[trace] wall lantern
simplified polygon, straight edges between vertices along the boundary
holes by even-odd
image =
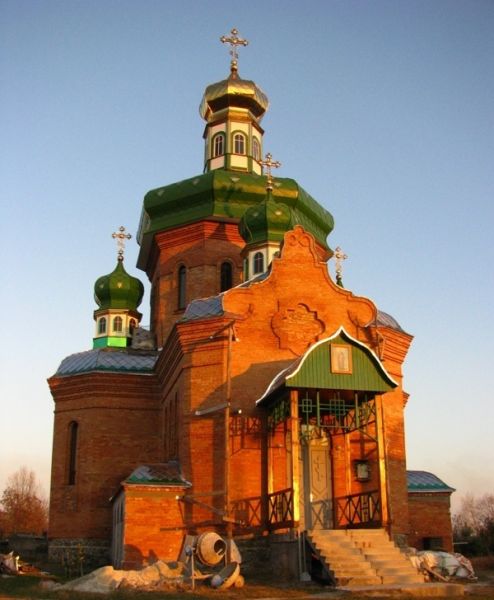
[[[370,465],[368,460],[358,460],[354,462],[355,474],[357,481],[364,482],[370,480],[371,476]]]

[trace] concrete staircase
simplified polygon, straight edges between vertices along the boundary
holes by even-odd
[[[424,579],[407,558],[390,539],[388,535],[384,529],[359,529],[357,530],[314,530],[307,533],[307,540],[332,579],[337,586],[353,587],[375,585],[403,585],[424,583]]]

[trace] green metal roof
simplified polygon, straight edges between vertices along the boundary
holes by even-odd
[[[162,463],[141,465],[135,469],[125,481],[125,483],[144,485],[154,485],[173,486],[190,487],[191,483],[186,480],[183,476],[178,461],[170,461],[166,463]]]
[[[387,373],[376,355],[368,348],[350,336],[341,328],[335,336],[315,344],[304,356],[297,369],[291,374],[286,376],[286,387],[297,387],[327,389],[356,390],[375,392],[386,392],[398,386]],[[352,368],[350,373],[335,373],[331,363],[331,347],[336,344],[350,347]]]
[[[238,221],[249,207],[259,205],[266,197],[266,177],[253,174],[217,169],[201,175],[150,191],[145,195],[137,239],[141,247],[137,265],[141,269],[146,269],[154,234],[158,232],[205,219]],[[334,225],[333,217],[293,179],[283,178],[276,178],[272,195],[275,202],[285,204],[291,208],[294,220],[315,236],[316,240],[324,247],[328,248],[326,240]]]
[[[407,471],[407,487],[409,492],[425,492],[429,493],[434,492],[453,492],[456,490],[450,487],[435,475],[429,472],[423,471]]]

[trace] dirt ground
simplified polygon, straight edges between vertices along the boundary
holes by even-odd
[[[196,590],[192,591],[190,585],[174,590],[169,589],[150,592],[140,592],[133,590],[118,591],[107,595],[83,593],[78,593],[71,591],[56,591],[48,589],[42,578],[26,575],[14,577],[0,577],[0,600],[5,600],[13,598],[31,600],[183,600],[184,596],[190,600],[242,600],[248,598],[260,598],[272,600],[308,599],[353,600],[366,597],[365,592],[349,593],[315,583],[286,583],[274,580],[246,581],[244,587],[227,590],[214,590],[207,584],[197,584]],[[472,559],[478,581],[474,583],[464,582],[465,597],[474,600],[494,600],[494,557]],[[401,600],[408,600],[409,596],[400,594]],[[381,594],[373,599],[389,597]]]

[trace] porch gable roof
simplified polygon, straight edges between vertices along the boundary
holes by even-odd
[[[317,342],[309,348],[307,352],[282,371],[277,374],[256,404],[259,404],[283,385],[289,388],[307,388],[364,391],[382,393],[390,391],[398,385],[388,373],[375,353],[362,343],[350,336],[341,326],[333,335]],[[339,370],[335,364],[335,355],[332,349],[346,349],[348,364]]]

